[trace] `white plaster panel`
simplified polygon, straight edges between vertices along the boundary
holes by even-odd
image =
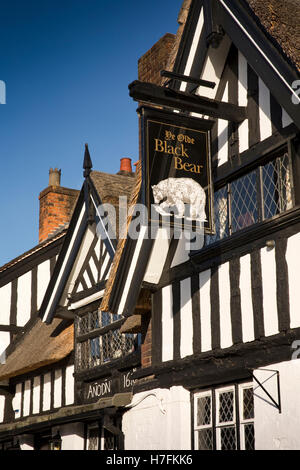
[[[186,66],[183,74],[189,76],[190,74],[191,68],[194,61],[196,51],[199,41],[201,33],[204,23],[204,12],[202,7],[201,9],[197,24],[193,40],[190,50]],[[186,82],[182,82],[180,88],[181,92],[186,90],[187,83]]]
[[[62,401],[61,403],[62,397],[62,371],[60,368],[59,370],[55,370],[54,390],[54,407],[56,408],[61,407]]]
[[[262,281],[263,289],[263,314],[264,320],[265,336],[277,334],[279,330],[278,323],[277,298],[276,293],[277,290],[276,285],[276,270],[275,249],[270,249],[266,247],[261,250]]]
[[[243,342],[250,342],[255,339],[254,330],[254,320],[252,300],[251,279],[251,258],[249,254],[240,258],[240,285],[241,307],[242,331],[243,338]]]
[[[37,306],[38,310],[40,309],[44,296],[50,280],[50,260],[47,260],[42,263],[38,265],[37,272]]]
[[[300,268],[299,264],[300,242],[300,233],[297,233],[288,239],[286,257],[288,268],[289,295],[290,313],[290,328],[296,328],[300,326],[300,290],[299,286]]]
[[[32,272],[30,271],[18,278],[18,285],[17,308],[17,326],[23,326],[27,323],[30,318],[31,314],[31,292],[32,276]]]
[[[248,103],[248,64],[243,54],[238,50],[238,94],[239,106],[243,106],[246,107]],[[249,122],[246,118],[239,126],[239,149],[240,153],[241,153],[249,148]]]
[[[74,376],[73,378],[74,370],[74,365],[70,366],[69,365],[66,369],[66,386],[65,395],[66,405],[70,405],[74,403]]]
[[[73,423],[71,424],[63,425],[56,429],[52,429],[52,435],[56,434],[57,430],[59,430],[62,440],[62,450],[84,450],[84,423]]]
[[[186,450],[191,449],[191,412],[190,393],[182,387],[178,386],[169,389],[156,389],[148,392],[144,392],[134,395],[130,408],[123,416],[122,429],[125,436],[125,450]]]
[[[4,420],[4,416],[5,402],[5,396],[1,395],[0,396],[0,422],[1,424]]]
[[[51,402],[51,374],[49,373],[45,374],[44,373],[44,377],[43,396],[43,411],[47,411],[50,410]]]
[[[270,102],[270,92],[264,82],[259,77],[259,108],[260,130],[260,135],[262,141],[272,135],[272,128]]]
[[[22,387],[22,383],[20,383],[16,385],[16,390],[15,395],[12,401],[12,404],[15,415],[15,419],[20,418],[21,414],[21,401]]]
[[[31,382],[32,381],[29,380],[25,381],[23,403],[23,416],[28,416],[30,413],[30,404],[31,386]]]
[[[299,431],[300,413],[300,396],[299,392],[300,374],[300,359],[293,360],[269,365],[263,368],[271,370],[255,370],[254,374],[274,399],[278,402],[277,379],[275,370],[279,372],[279,377],[281,404],[281,414],[270,399],[261,388],[254,382],[255,439],[255,450],[300,450],[300,435]]]
[[[173,321],[173,307],[172,286],[167,286],[162,289],[162,361],[164,362],[173,359],[174,350],[173,341],[173,332],[174,328]]]
[[[10,321],[10,317],[11,297],[11,283],[8,284],[0,288],[0,324],[7,325],[9,325]]]
[[[220,119],[218,121],[218,166],[222,165],[228,161],[228,121]],[[227,82],[222,99],[223,102],[228,102],[228,84]]]
[[[211,302],[210,291],[211,273],[210,269],[200,273],[200,278],[199,282],[200,290],[200,313],[201,335],[201,348],[202,352],[209,351],[212,349],[212,343],[211,320]]]
[[[219,289],[220,311],[220,330],[221,348],[225,348],[229,347],[233,344],[232,337],[232,325],[231,316],[230,293],[230,286],[229,267],[229,263],[225,263],[219,266]]]
[[[160,279],[164,265],[169,250],[170,242],[170,237],[169,230],[164,228],[159,228],[156,233],[154,245],[152,249],[150,258],[147,267],[144,278],[144,282],[149,282],[157,284]]]
[[[5,351],[8,346],[9,346],[10,342],[10,333],[8,332],[0,332],[0,364],[4,364],[6,360],[6,353]]]
[[[36,376],[35,378],[34,376],[33,391],[33,414],[38,414],[40,411],[40,383],[41,381],[40,376]]]
[[[192,309],[191,286],[191,280],[192,279],[188,278],[180,282],[180,297],[181,307],[180,311],[181,325],[180,344],[180,348],[181,358],[193,355],[193,320]]]

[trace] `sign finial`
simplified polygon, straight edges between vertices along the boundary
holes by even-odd
[[[89,176],[92,168],[93,167],[89,151],[88,146],[88,144],[85,144],[85,150],[83,166],[84,172],[84,176],[85,178]]]

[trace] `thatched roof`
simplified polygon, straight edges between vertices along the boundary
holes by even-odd
[[[6,359],[6,363],[0,366],[0,381],[35,370],[39,368],[62,360],[72,352],[74,343],[73,336],[73,324],[65,328],[62,320],[55,318],[51,325],[47,325],[37,318],[31,329],[25,333],[16,346]]]
[[[290,60],[299,72],[300,70],[300,0],[246,0],[258,21],[268,35],[269,34]]]

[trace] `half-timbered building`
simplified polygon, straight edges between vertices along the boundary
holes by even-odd
[[[84,182],[68,227],[50,237],[36,248],[0,270],[1,338],[7,348],[0,367],[0,442],[2,448],[15,447],[42,449],[59,444],[62,449],[143,449],[147,450],[188,449],[300,449],[298,381],[300,374],[298,351],[300,345],[299,282],[300,217],[299,78],[299,5],[297,0],[184,0],[179,17],[179,28],[176,37],[165,35],[139,62],[139,80],[129,85],[130,96],[139,102],[141,152],[135,174],[129,167],[113,176],[93,170],[87,147],[84,160]],[[201,173],[203,148],[184,131],[201,128],[207,137],[206,199],[209,215],[196,237],[191,223],[190,232],[197,244],[189,245],[170,215],[171,228],[165,225],[166,217],[161,212],[153,228],[148,218],[139,218],[142,204],[146,203],[152,175],[159,177],[158,167],[148,165],[149,120],[171,129],[168,139],[175,139],[174,129],[181,130],[179,148],[156,139],[156,154],[163,154],[163,166],[174,164],[169,177],[175,177],[174,169],[191,173]],[[191,155],[182,142],[188,142],[199,155],[199,162],[191,163]],[[165,203],[170,195],[168,191],[160,197]],[[153,68],[144,66],[147,60],[153,63]]]
[[[142,225],[137,239],[119,246],[101,308],[133,320],[138,299],[142,292],[151,292],[151,314],[141,315],[148,326],[145,361],[142,368],[136,372],[132,408],[123,415],[123,428],[126,449],[255,449],[300,448],[296,430],[299,418],[297,394],[299,371],[297,348],[300,331],[299,300],[299,158],[299,3],[294,1],[260,0],[238,1],[220,0],[183,2],[189,13],[172,72],[161,72],[170,79],[161,87],[139,81],[130,84],[130,95],[141,104],[139,112],[143,123],[151,107],[159,106],[175,114],[178,127],[192,127],[195,119],[212,122],[210,134],[212,172],[214,196],[214,230],[203,237],[197,248],[187,252],[183,241],[164,235],[164,227],[158,228],[154,240],[146,236],[148,225]],[[170,116],[157,109],[151,115],[161,115],[161,122],[170,123]],[[147,126],[141,125],[146,140],[143,161],[147,162]],[[145,163],[142,178],[155,171]],[[161,143],[157,140],[156,151],[163,151]],[[173,151],[165,146],[165,156]]]

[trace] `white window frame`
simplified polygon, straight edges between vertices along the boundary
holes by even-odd
[[[198,432],[204,429],[211,429],[216,441],[215,443],[216,449],[221,449],[221,429],[223,428],[234,427],[236,439],[236,450],[239,439],[240,443],[240,450],[245,450],[245,425],[250,424],[254,425],[254,418],[244,419],[244,414],[243,391],[246,389],[253,389],[253,382],[245,382],[247,383],[234,384],[217,388],[216,387],[193,393],[193,402],[194,406],[193,415],[194,425],[193,423],[194,445],[195,450],[198,450]],[[233,396],[233,420],[226,422],[220,422],[219,410],[220,404],[220,395],[227,392],[232,392]],[[211,401],[211,421],[209,425],[197,425],[198,398],[210,397]],[[237,406],[238,408],[238,423],[237,420]]]
[[[226,387],[218,388],[215,390],[216,398],[216,404],[215,408],[216,418],[216,448],[221,450],[221,429],[223,428],[234,427],[235,429],[236,440],[235,444],[237,449],[237,437],[236,414],[236,406],[235,387],[234,385]],[[233,396],[233,421],[221,422],[219,421],[220,395],[228,392],[232,392]]]
[[[198,432],[204,429],[212,429],[212,433],[213,431],[213,407],[212,390],[207,390],[195,394],[194,397],[194,435],[195,449],[198,450]],[[197,404],[199,398],[204,398],[206,397],[210,397],[211,403],[211,409],[210,424],[208,425],[197,425],[197,414],[198,408]]]
[[[249,382],[249,383],[240,384],[239,387],[239,400],[240,420],[240,446],[241,450],[245,450],[245,425],[249,424],[253,424],[254,426],[254,418],[248,419],[244,419],[243,413],[244,409],[243,396],[243,391],[246,389],[252,389],[253,392],[253,383]]]

